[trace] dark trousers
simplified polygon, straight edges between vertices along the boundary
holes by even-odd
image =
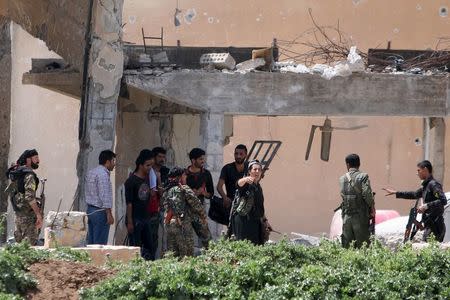
[[[129,234],[129,242],[130,246],[135,246],[141,248],[141,256],[146,260],[155,260],[156,253],[158,246],[158,240],[159,218],[159,214],[146,219],[134,219],[134,230],[132,234]]]
[[[108,241],[108,238],[110,226],[107,222],[107,217],[106,212],[104,209],[90,205],[89,204],[87,208],[88,220],[88,229],[87,244],[95,244],[106,245]]]
[[[425,223],[426,228],[425,229],[424,236],[423,238],[426,242],[428,238],[431,233],[433,233],[435,237],[435,239],[439,242],[443,242],[444,237],[446,232],[446,228],[443,216],[437,216],[439,217],[435,217],[428,222]]]

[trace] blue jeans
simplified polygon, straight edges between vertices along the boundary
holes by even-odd
[[[106,245],[108,241],[108,238],[110,226],[107,222],[107,218],[106,211],[92,205],[88,205],[87,211],[88,217],[88,231],[87,244],[95,244]]]

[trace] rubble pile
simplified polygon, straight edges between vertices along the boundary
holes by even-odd
[[[229,74],[245,74],[249,72],[272,72],[306,74],[310,74],[319,75],[323,78],[329,80],[336,77],[346,77],[356,73],[366,73],[375,72],[380,73],[399,74],[422,75],[428,76],[435,75],[445,75],[449,73],[450,59],[450,54],[445,52],[425,58],[416,57],[412,59],[402,59],[400,55],[389,57],[385,59],[371,58],[369,49],[369,62],[377,62],[366,67],[367,55],[357,50],[356,46],[351,46],[349,50],[346,60],[342,60],[328,64],[316,64],[309,66],[291,60],[281,61],[275,61],[273,54],[273,48],[268,48],[253,50],[251,59],[239,62],[229,53],[217,53],[215,52],[202,54],[198,62],[203,72],[221,72]],[[123,74],[130,75],[143,75],[160,76],[166,73],[183,70],[181,65],[170,63],[167,53],[163,51],[152,55],[144,54],[139,54],[139,67],[136,69],[126,69]],[[194,69],[188,69],[194,71]]]

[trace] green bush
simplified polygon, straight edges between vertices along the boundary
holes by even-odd
[[[82,299],[252,299],[338,299],[342,298],[371,299],[450,299],[450,250],[440,250],[436,244],[420,251],[413,250],[409,244],[394,252],[376,243],[366,249],[344,249],[338,244],[324,241],[319,247],[296,246],[284,241],[276,245],[254,246],[246,242],[236,242],[220,241],[212,244],[210,249],[203,256],[182,259],[168,258],[153,262],[137,260],[128,265],[115,277],[105,281],[96,287],[81,291]]]

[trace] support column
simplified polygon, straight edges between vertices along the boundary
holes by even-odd
[[[444,183],[445,169],[445,120],[442,118],[430,118],[430,125],[431,129],[430,134],[430,159],[432,163],[433,167],[433,175],[437,181]]]
[[[0,170],[3,170],[0,173],[0,221],[3,221],[2,215],[8,211],[8,198],[4,191],[8,182],[4,172],[8,167],[9,146],[11,115],[11,42],[10,21],[0,15],[0,99]],[[6,222],[3,222],[0,226],[3,229],[0,233],[0,245],[6,241]]]
[[[175,152],[172,146],[173,135],[174,133],[173,126],[173,122],[174,114],[165,114],[160,117],[159,126],[160,142],[160,146],[167,150],[166,157],[166,165],[170,167],[174,166],[175,162]],[[169,105],[166,101],[162,101],[159,108],[163,111],[165,107]]]
[[[5,190],[7,183],[7,179],[4,172],[8,167],[8,159],[10,147],[10,131],[11,109],[11,46],[10,21],[5,18],[0,16],[0,99],[0,171],[0,221],[4,221],[2,217],[7,211],[8,201],[7,196],[3,191]],[[3,230],[0,234],[0,244],[6,241],[6,222],[0,225]]]
[[[224,114],[216,114],[202,113],[200,120],[200,133],[202,146],[206,153],[208,170],[211,172],[214,184],[214,190],[218,181],[223,163],[223,148],[225,136],[224,133]],[[209,225],[213,238],[216,239],[220,236],[223,226],[213,221],[208,218]],[[207,212],[209,208],[209,203],[207,203]],[[217,193],[216,189],[214,193]]]
[[[123,53],[121,37],[122,29],[122,14],[123,0],[111,0],[105,1],[93,0],[93,4],[91,28],[89,28],[87,37],[90,47],[86,53],[85,68],[87,75],[84,81],[85,85],[84,96],[82,100],[80,115],[80,150],[77,161],[77,174],[79,180],[75,204],[75,209],[85,211],[84,192],[84,179],[88,170],[98,165],[98,155],[102,150],[113,149],[115,136],[115,120],[117,112],[117,104],[120,88],[120,84],[123,72]]]

